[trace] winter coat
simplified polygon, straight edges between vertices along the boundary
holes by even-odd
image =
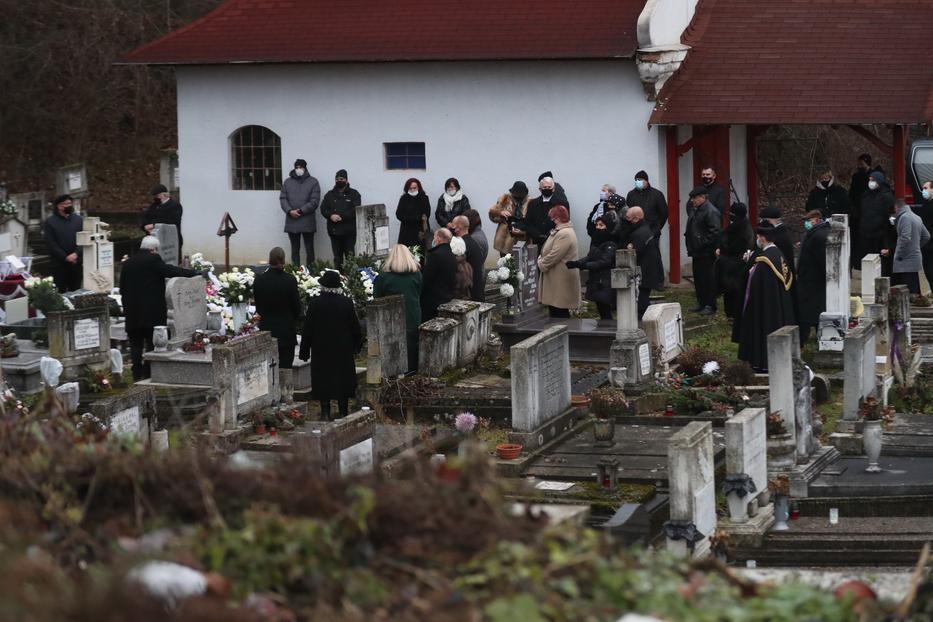
[[[486,235],[481,226],[477,226],[473,231],[469,233],[469,237],[475,241],[480,250],[484,264],[489,252],[489,243]]]
[[[820,314],[826,310],[826,243],[831,227],[830,222],[822,222],[805,233],[800,248],[800,254],[797,265],[797,275],[796,288],[801,294],[798,298],[797,320],[801,326],[818,326]]]
[[[526,196],[521,205],[515,206],[510,193],[506,193],[498,198],[496,204],[489,211],[489,219],[498,226],[494,235],[493,248],[503,254],[511,253],[516,240],[511,233],[511,224],[508,218],[502,216],[502,211],[509,211],[513,214],[512,219],[520,221],[524,219],[530,199]],[[516,239],[521,239],[525,236],[521,232]]]
[[[63,217],[56,211],[44,220],[42,228],[43,237],[49,250],[50,255],[53,262],[64,263],[66,257],[72,253],[78,253],[78,265],[81,265],[82,249],[77,245],[76,236],[77,232],[83,230],[83,219],[80,215],[73,213]]]
[[[467,260],[465,255],[455,256],[457,261],[457,270],[454,282],[453,298],[460,300],[472,300],[473,288],[473,268]]]
[[[585,257],[573,263],[575,267],[581,270],[588,270],[588,277],[585,296],[587,300],[615,306],[616,296],[611,284],[611,271],[615,265],[616,252],[618,247],[614,239],[609,239],[600,243],[594,243]]]
[[[335,187],[327,192],[321,202],[320,211],[326,223],[327,231],[330,236],[349,236],[356,235],[356,208],[361,205],[361,197],[359,192],[347,185],[342,189]],[[339,215],[341,220],[336,223],[330,220],[333,215]]]
[[[616,208],[608,209],[606,202],[600,202],[593,207],[587,219],[586,227],[587,233],[590,238],[590,249],[600,245],[593,239],[596,234],[597,230],[595,221],[601,216],[605,216],[612,221],[607,223],[607,227],[610,232],[614,232],[618,228],[620,219]]]
[[[451,250],[449,242],[435,246],[427,251],[423,274],[423,285],[421,299],[421,308],[422,322],[437,317],[437,306],[449,302],[454,298],[454,287],[457,270],[457,261]]]
[[[486,257],[477,243],[471,236],[467,235],[462,238],[466,247],[465,259],[470,264],[473,283],[472,283],[470,300],[478,302],[485,302],[485,277],[484,266]]]
[[[668,218],[668,206],[664,194],[657,189],[649,185],[643,190],[634,189],[628,192],[626,199],[627,206],[637,206],[642,208],[644,212],[644,218],[648,223],[655,237],[659,237],[663,228],[667,222]]]
[[[279,367],[285,369],[292,368],[295,347],[297,343],[296,332],[298,321],[301,315],[301,306],[296,278],[281,269],[271,268],[256,276],[253,287],[256,311],[260,315],[259,330],[270,332],[277,341],[279,350]]]
[[[416,272],[400,273],[382,272],[377,275],[373,287],[373,294],[375,298],[379,298],[394,295],[400,295],[404,298],[406,323],[406,330],[417,332],[422,320],[421,311],[422,275],[420,271]]]
[[[421,219],[430,217],[430,204],[427,194],[421,193],[413,197],[407,193],[402,194],[397,205],[396,216],[400,223],[398,243],[411,247],[424,245],[423,232],[430,228],[428,223]]]
[[[718,288],[722,292],[731,292],[744,291],[746,283],[747,267],[744,255],[747,251],[755,249],[755,236],[748,219],[745,217],[740,220],[731,221],[723,233],[720,245],[720,256],[716,263]]]
[[[840,186],[833,180],[827,189],[817,186],[810,191],[806,204],[806,211],[819,210],[824,218],[828,218],[833,214],[850,214],[851,206],[848,193],[845,188]]]
[[[724,214],[728,212],[728,194],[726,189],[722,186],[715,182],[706,187],[708,192],[707,201],[718,211],[720,215]],[[693,208],[692,202],[688,197],[686,204],[688,215]]]
[[[139,333],[151,338],[153,326],[167,325],[167,306],[165,293],[166,279],[174,277],[187,277],[196,276],[198,272],[164,263],[159,254],[145,250],[139,250],[122,265],[119,284],[125,319],[125,326],[128,334]]]
[[[896,217],[895,224],[897,239],[893,262],[893,273],[900,273],[919,272],[922,268],[922,258],[920,249],[930,241],[930,234],[923,224],[922,219],[908,207],[902,210]]]
[[[462,215],[471,208],[469,200],[466,195],[462,195],[462,198],[452,203],[451,211],[447,211],[446,203],[443,194],[438,198],[435,213],[435,219],[440,227],[447,227],[452,219],[458,215]]]
[[[870,173],[875,171],[883,173],[883,169],[878,165],[869,171],[865,171],[857,170],[852,176],[848,193],[849,195],[849,201],[851,208],[850,214],[857,220],[861,217],[861,211],[862,199],[864,195],[868,190],[868,182],[870,177]]]
[[[289,233],[313,233],[317,230],[316,214],[320,201],[321,192],[318,180],[305,171],[300,178],[296,176],[293,169],[283,183],[280,195],[280,206],[285,216],[285,223],[284,232]],[[294,209],[300,210],[301,214],[298,218],[293,218],[287,213]]]
[[[861,237],[866,238],[873,238],[882,237],[884,228],[888,222],[889,216],[893,214],[895,199],[893,193],[887,185],[883,184],[875,190],[866,190],[861,200]]]
[[[362,333],[352,300],[344,295],[325,291],[311,298],[303,327],[299,356],[303,360],[311,359],[312,394],[315,400],[347,399],[355,396],[357,385],[355,355],[361,351],[363,343]]]
[[[641,220],[632,230],[629,236],[629,244],[636,252],[637,262],[641,272],[641,279],[639,287],[643,289],[663,290],[665,279],[664,270],[657,238],[647,221]]]
[[[568,269],[565,264],[578,256],[577,239],[572,224],[568,222],[559,224],[551,231],[544,243],[537,261],[540,277],[538,292],[539,303],[563,309],[575,309],[581,306],[581,284],[579,271]]]
[[[692,257],[713,257],[719,244],[721,233],[720,214],[710,202],[706,201],[697,208],[688,210],[688,218],[684,233],[688,255]]]
[[[543,196],[539,196],[529,202],[524,219],[518,223],[517,227],[525,232],[529,240],[541,247],[544,243],[549,233],[555,226],[547,215],[551,208],[558,205],[563,205],[568,208],[568,213],[570,207],[565,194],[556,188],[549,200],[545,200]]]
[[[175,198],[170,198],[164,203],[157,200],[155,201],[143,211],[141,227],[145,231],[145,226],[151,224],[171,224],[176,226],[178,241],[179,252],[183,244],[181,224],[183,213],[183,207]]]

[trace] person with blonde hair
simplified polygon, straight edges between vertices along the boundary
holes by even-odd
[[[421,305],[422,277],[419,263],[405,244],[396,244],[390,249],[389,254],[374,282],[373,295],[377,298],[393,295],[401,295],[405,305],[406,332],[408,356],[408,372],[416,372],[418,367],[419,327],[421,320]]]

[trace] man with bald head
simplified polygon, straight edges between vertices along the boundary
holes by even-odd
[[[638,319],[641,320],[650,302],[650,293],[652,289],[660,291],[664,285],[664,270],[657,238],[649,224],[645,219],[643,209],[639,206],[629,206],[625,214],[625,218],[629,224],[630,230],[627,247],[636,251],[637,263],[641,270],[641,278],[639,283],[638,306]]]
[[[448,226],[454,235],[463,239],[466,248],[465,257],[467,263],[471,266],[473,274],[473,284],[471,288],[471,300],[478,302],[485,302],[485,279],[484,266],[486,257],[484,252],[474,238],[469,235],[470,222],[466,215],[458,215],[451,220]]]
[[[437,307],[452,300],[454,296],[455,279],[457,271],[457,261],[450,248],[452,234],[447,228],[441,228],[435,231],[431,247],[426,254],[426,259],[423,271],[421,302],[422,322],[437,317]]]

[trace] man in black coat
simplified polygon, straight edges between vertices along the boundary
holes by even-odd
[[[269,332],[278,341],[280,386],[282,392],[281,399],[283,403],[292,403],[293,380],[292,372],[296,343],[296,327],[301,314],[301,307],[296,278],[284,271],[286,258],[284,249],[276,247],[269,252],[269,268],[255,278],[253,288],[256,310],[260,317],[259,326],[260,330]]]
[[[721,215],[708,200],[709,190],[706,185],[695,187],[690,193],[690,203],[687,211],[688,217],[684,235],[688,255],[692,258],[694,282],[698,306],[692,311],[707,315],[715,314],[716,302],[715,260],[721,234]]]
[[[650,294],[651,290],[661,291],[664,286],[664,270],[657,238],[644,216],[643,210],[637,206],[631,206],[626,210],[625,219],[631,224],[631,231],[627,248],[636,250],[637,262],[641,272],[637,306],[639,320],[641,320],[650,302]]]
[[[143,363],[144,342],[146,351],[152,350],[153,327],[167,325],[167,305],[165,295],[166,279],[174,277],[190,277],[198,275],[196,271],[166,264],[159,254],[159,240],[153,236],[145,236],[141,242],[139,251],[123,264],[120,277],[120,291],[125,320],[125,327],[130,344],[133,376],[134,381],[149,377],[149,363]]]
[[[717,176],[716,170],[711,167],[704,167],[701,171],[700,181],[702,186],[707,190],[707,199],[712,206],[719,212],[720,216],[725,213],[728,206],[729,200],[727,190],[716,182]],[[687,200],[687,211],[689,215],[691,208],[691,200]]]
[[[933,181],[929,180],[922,183],[921,198],[920,203],[912,209],[921,219],[926,229],[933,234]],[[931,290],[933,290],[933,240],[921,248],[923,270],[930,285]]]
[[[724,230],[720,246],[720,251],[716,264],[718,289],[723,295],[723,305],[726,316],[736,322],[740,319],[744,300],[747,276],[746,254],[755,248],[755,234],[748,219],[747,206],[739,201],[730,205],[729,216],[729,223]]]
[[[421,299],[422,323],[436,317],[438,306],[448,302],[454,298],[455,277],[457,272],[457,260],[450,249],[451,233],[447,228],[440,228],[434,232],[432,247],[427,251],[425,264],[422,273],[423,281]]]
[[[884,172],[879,166],[872,168],[872,158],[870,154],[864,153],[858,156],[856,170],[851,179],[849,190],[850,217],[849,221],[851,249],[851,266],[855,269],[860,269],[861,259],[864,255],[870,252],[862,248],[861,228],[862,208],[862,199],[868,188],[869,176],[872,171]]]
[[[77,246],[76,235],[83,227],[83,220],[81,216],[74,213],[73,200],[69,195],[61,195],[53,201],[53,212],[42,224],[43,237],[49,250],[52,274],[57,289],[61,293],[78,290],[82,285],[82,250]]]
[[[517,223],[516,227],[525,231],[528,239],[541,248],[555,224],[549,219],[547,215],[551,208],[560,205],[567,207],[569,212],[569,203],[562,189],[558,190],[552,177],[548,176],[542,176],[539,182],[540,195],[529,202],[524,219]]]
[[[334,188],[326,193],[321,202],[320,211],[327,223],[327,232],[330,237],[334,260],[334,264],[339,270],[342,266],[344,257],[355,253],[356,231],[356,209],[361,203],[361,197],[358,191],[350,187],[346,170],[342,169],[336,172]]]
[[[465,215],[454,216],[450,223],[450,228],[453,235],[463,238],[466,249],[465,258],[472,268],[473,280],[471,291],[471,300],[477,302],[485,302],[485,277],[484,266],[486,257],[479,245],[473,237],[469,235],[469,220]]]
[[[151,234],[155,224],[170,224],[176,226],[178,240],[179,262],[181,264],[183,241],[181,223],[183,212],[183,207],[179,202],[170,196],[165,185],[159,184],[152,188],[153,202],[144,210],[142,218],[142,228],[147,234]]]
[[[830,229],[830,223],[824,220],[820,209],[814,209],[805,215],[804,226],[806,230],[800,248],[800,254],[797,266],[797,291],[803,293],[798,300],[798,312],[797,319],[800,331],[801,344],[806,343],[811,329],[818,328],[820,314],[826,310],[826,244]]]
[[[795,316],[798,314],[798,292],[796,284],[796,267],[794,248],[794,244],[791,240],[790,235],[788,230],[782,221],[782,215],[779,209],[775,207],[767,207],[761,210],[760,215],[762,221],[770,224],[773,228],[773,244],[784,254],[785,262],[789,269],[793,278],[790,293]]]
[[[627,206],[640,206],[644,212],[644,219],[650,227],[655,237],[660,238],[661,232],[668,219],[668,206],[663,193],[650,185],[648,174],[642,170],[635,174],[635,188],[627,193],[626,202]]]
[[[322,420],[330,420],[331,400],[336,400],[341,418],[349,415],[349,398],[354,397],[357,389],[357,379],[355,363],[355,355],[361,351],[363,343],[362,332],[352,299],[342,294],[340,273],[334,270],[326,270],[319,280],[321,294],[311,298],[304,324],[298,358],[304,361],[310,360],[312,351],[314,355],[311,365],[312,387],[313,398],[320,402]]]
[[[823,218],[827,219],[833,214],[851,214],[849,195],[845,188],[837,184],[831,169],[822,173],[815,187],[810,191],[806,205],[806,211],[820,210]]]
[[[765,220],[757,229],[757,245],[760,250],[754,261],[748,280],[746,299],[741,320],[738,358],[748,362],[756,371],[766,372],[768,368],[767,336],[778,328],[795,323],[790,291],[794,280],[783,253],[774,245],[775,227]]]
[[[861,199],[861,233],[860,237],[862,244],[861,252],[865,254],[881,254],[883,249],[889,248],[890,236],[888,230],[890,226],[889,219],[894,213],[894,196],[887,184],[883,173],[874,171],[869,174],[868,187]],[[891,258],[885,257],[882,262],[884,275],[891,276]]]

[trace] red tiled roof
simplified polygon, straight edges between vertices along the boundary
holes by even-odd
[[[933,20],[933,0],[700,0],[693,21],[681,40],[692,47],[680,70],[664,85],[651,118],[651,124],[731,124],[913,123],[933,120],[933,38],[929,27]]]
[[[245,62],[275,63],[284,62],[400,61],[522,59],[582,59],[632,57],[637,46],[636,24],[645,0],[393,0],[228,0],[225,4],[191,24],[129,53],[120,62],[146,64],[215,64]]]

